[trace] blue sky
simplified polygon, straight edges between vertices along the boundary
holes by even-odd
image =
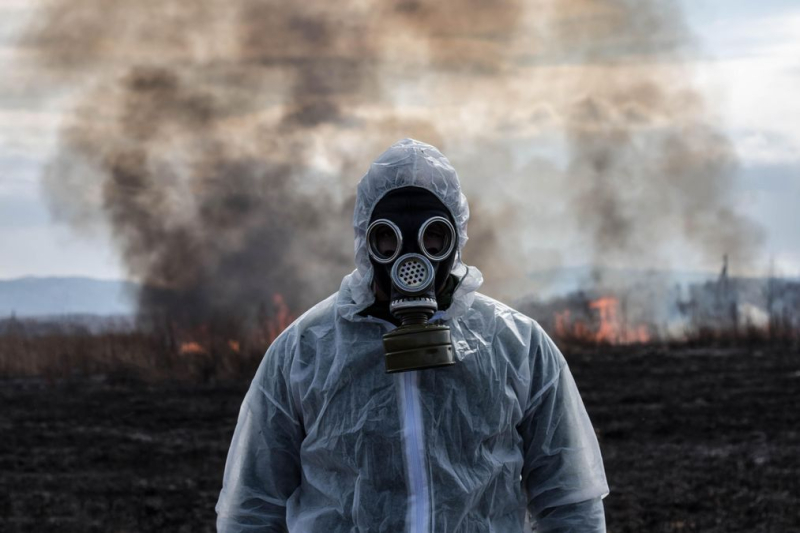
[[[740,161],[737,207],[760,223],[768,233],[763,264],[772,256],[782,274],[800,275],[800,96],[800,4],[791,1],[711,0],[684,0],[689,25],[697,37],[702,52],[694,62],[695,83],[707,97],[724,130],[735,145]],[[13,38],[31,14],[31,3],[26,0],[0,0],[0,72],[13,72],[17,75],[0,78],[0,279],[29,275],[82,275],[103,278],[121,278],[125,275],[106,228],[93,223],[90,230],[79,232],[53,219],[40,190],[39,177],[54,147],[62,109],[70,94],[50,93],[47,87],[25,85],[25,68],[18,63]]]

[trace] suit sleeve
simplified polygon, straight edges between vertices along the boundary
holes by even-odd
[[[572,375],[563,356],[550,338],[537,326],[534,331],[530,347],[531,385],[528,405],[518,429],[523,440],[524,461],[522,483],[527,496],[528,508],[540,532],[606,532],[602,500],[609,492],[597,438]]]
[[[268,350],[258,369],[240,409],[238,420],[227,458],[222,488],[217,505],[217,529],[218,533],[286,532],[286,503],[301,483],[299,451],[303,436],[302,422],[292,401],[285,361],[285,339],[279,338]]]

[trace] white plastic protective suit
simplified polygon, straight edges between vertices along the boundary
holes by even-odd
[[[218,531],[226,533],[287,531],[300,533],[375,532],[484,532],[513,533],[523,531],[526,506],[538,524],[538,531],[605,531],[601,499],[608,491],[597,439],[566,362],[546,333],[531,319],[494,300],[475,292],[482,282],[480,271],[461,262],[469,212],[455,170],[441,153],[430,145],[407,139],[395,144],[375,161],[359,184],[354,219],[357,270],[345,277],[338,292],[303,314],[269,347],[242,405],[227,461],[222,491],[216,508]],[[449,325],[457,361],[453,366],[395,374],[385,374],[382,336],[395,327],[384,320],[358,314],[373,303],[372,269],[365,246],[365,234],[373,207],[388,191],[405,186],[421,186],[433,192],[451,212],[458,229],[458,256],[453,271],[460,279],[450,307],[433,318]]]

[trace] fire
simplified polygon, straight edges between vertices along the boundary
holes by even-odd
[[[565,337],[569,335],[570,317],[570,310],[563,310],[565,311],[555,313],[555,332],[558,337]]]
[[[651,340],[650,329],[645,325],[629,325],[622,317],[620,302],[618,298],[611,296],[604,296],[588,302],[588,308],[590,312],[590,326],[583,320],[572,318],[571,310],[565,310],[555,313],[555,334],[560,337],[599,343],[620,344],[645,343]]]
[[[195,341],[187,341],[185,342],[181,342],[179,346],[179,353],[183,355],[202,354],[208,354],[209,351],[204,344],[208,344]],[[239,341],[231,339],[226,342],[226,346],[232,351],[238,354],[241,350],[241,346]]]
[[[599,327],[594,338],[597,342],[614,343],[618,342],[619,336],[619,326],[618,313],[619,303],[617,299],[612,297],[603,297],[590,302],[590,308],[598,311],[599,315]]]
[[[290,311],[284,297],[280,294],[275,294],[272,298],[273,309],[271,315],[265,317],[259,322],[252,323],[250,327],[240,330],[237,336],[228,338],[222,337],[208,324],[195,328],[190,331],[177,331],[174,336],[185,339],[178,343],[178,352],[182,355],[202,355],[215,354],[226,350],[238,354],[250,347],[257,347],[261,349],[272,343],[296,318]]]
[[[292,315],[285,301],[284,297],[281,294],[277,293],[273,295],[273,304],[276,310],[275,315],[266,321],[266,328],[268,335],[268,340],[270,344],[297,318]]]
[[[179,351],[180,354],[206,354],[207,350],[199,343],[194,341],[190,341],[188,342],[183,342],[180,344]]]

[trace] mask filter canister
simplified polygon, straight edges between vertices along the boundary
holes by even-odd
[[[393,287],[400,297],[392,299],[389,311],[402,323],[399,327],[383,336],[386,372],[392,373],[451,365],[455,363],[451,344],[450,329],[446,326],[427,323],[437,310],[437,302],[432,292],[435,271],[431,263],[424,255],[409,253],[399,258],[394,264],[391,271],[391,278]]]

